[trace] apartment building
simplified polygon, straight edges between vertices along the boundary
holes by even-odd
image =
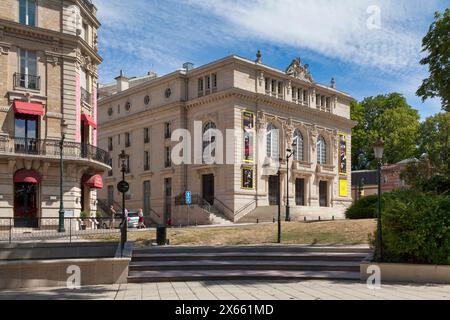
[[[97,92],[98,65],[103,61],[98,53],[97,29],[101,26],[96,17],[97,8],[89,0],[1,0],[0,8],[0,217],[14,217],[16,227],[40,227],[40,218],[57,217],[60,203],[62,199],[67,216],[77,216],[83,211],[89,214],[96,214],[97,189],[102,187],[102,174],[109,169],[108,153],[97,147]],[[63,200],[60,196],[60,144],[63,137]]]
[[[226,220],[233,222],[241,221],[246,217],[277,211],[279,185],[283,207],[289,201],[293,220],[316,215],[340,218],[351,203],[351,130],[355,123],[350,120],[350,95],[337,90],[334,78],[328,86],[317,83],[300,59],[294,59],[284,71],[262,64],[262,57],[259,51],[255,61],[233,55],[196,68],[188,62],[180,70],[130,86],[129,80],[122,72],[116,79],[115,93],[107,94],[99,101],[99,145],[110,152],[112,170],[104,175],[105,188],[98,193],[101,199],[119,205],[121,197],[115,186],[122,179],[120,154],[123,149],[128,157],[126,161],[126,178],[131,187],[126,197],[128,209],[142,208],[151,221],[160,223],[170,220],[175,224],[209,223]],[[186,206],[185,191],[191,191],[192,205]],[[185,129],[190,133],[181,140],[177,129]],[[200,152],[193,150],[200,130]],[[183,162],[173,163],[174,153],[183,157]],[[212,155],[207,157],[203,151],[209,147]],[[187,149],[179,152],[180,141]]]

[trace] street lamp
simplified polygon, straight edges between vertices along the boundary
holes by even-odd
[[[66,136],[67,130],[68,125],[66,124],[65,120],[62,120],[61,127],[61,139],[59,144],[60,150],[60,202],[59,217],[59,221],[58,232],[61,233],[65,232],[64,220],[64,216],[65,212],[64,213],[63,194],[63,153],[64,141]]]
[[[122,220],[121,241],[121,248],[123,253],[124,245],[127,240],[127,218],[125,214],[125,195],[126,191],[122,190],[121,189],[122,195]],[[123,149],[121,153],[119,156],[121,163],[122,179],[123,183],[125,181],[126,165],[126,161],[128,157],[128,156]]]
[[[290,221],[290,212],[289,193],[289,160],[295,153],[297,142],[295,139],[292,145],[292,149],[287,149],[286,164],[287,183],[286,194],[287,192],[286,209],[286,214],[285,221],[288,222]]]
[[[381,196],[382,198],[381,189],[381,168],[384,149],[384,141],[380,138],[378,138],[373,147],[374,149],[375,158],[377,161],[377,165],[378,187],[378,208],[377,231],[377,251],[378,259],[382,262],[382,236],[381,213]]]

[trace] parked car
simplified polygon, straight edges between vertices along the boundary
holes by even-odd
[[[138,212],[136,211],[130,211],[127,218],[128,224],[128,228],[137,228],[139,223],[139,219]],[[110,227],[111,222],[111,218],[107,217],[102,217],[104,218],[96,218],[98,219],[100,228],[105,229],[109,229]],[[120,212],[115,214],[114,220],[114,224],[113,228],[115,229],[119,229],[121,228],[122,218],[122,213]]]

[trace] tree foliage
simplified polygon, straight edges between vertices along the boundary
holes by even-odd
[[[373,150],[373,144],[379,136],[385,140],[385,163],[395,163],[413,157],[416,153],[416,149],[420,123],[419,122],[420,117],[418,111],[412,108],[401,94],[397,93],[365,98],[361,103],[353,102],[351,105],[351,118],[359,123],[353,130],[352,137],[352,162],[354,170],[362,170],[376,167]]]
[[[427,34],[423,39],[423,51],[429,54],[419,62],[423,65],[428,65],[430,76],[424,80],[417,92],[417,94],[424,101],[429,98],[440,97],[442,104],[442,108],[447,111],[450,111],[450,10],[448,7],[443,14],[436,12],[435,16],[435,20],[432,25],[431,25]]]

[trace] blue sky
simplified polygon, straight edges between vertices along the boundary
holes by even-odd
[[[427,68],[418,64],[422,56],[421,41],[433,20],[435,10],[443,11],[449,5],[447,0],[394,0],[220,0],[94,0],[102,26],[99,33],[100,51],[104,61],[100,68],[100,82],[111,82],[122,68],[127,76],[141,76],[152,70],[162,75],[181,68],[182,63],[189,61],[198,66],[232,54],[254,59],[256,51],[260,49],[263,55],[263,63],[284,70],[295,57],[301,57],[302,61],[310,65],[310,70],[316,82],[328,84],[334,76],[337,82],[337,88],[350,94],[358,100],[364,97],[396,91],[404,94],[410,105],[419,110],[423,119],[440,111],[440,101],[436,99],[424,103],[414,94],[427,74]]]

